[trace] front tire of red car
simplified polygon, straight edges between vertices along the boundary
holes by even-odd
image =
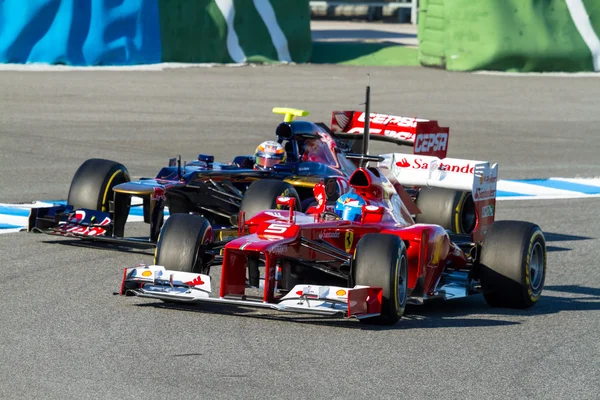
[[[404,313],[407,300],[408,269],[406,247],[403,241],[395,235],[383,234],[366,234],[359,240],[356,249],[353,267],[354,271],[354,281],[355,285],[382,287],[382,308],[380,316],[360,321],[366,323],[392,325],[398,322]]]
[[[486,301],[490,306],[522,309],[531,307],[537,303],[540,297],[544,286],[547,260],[545,238],[539,226],[528,222],[520,221],[496,221],[488,230],[481,249],[480,268],[480,276],[483,294]]]

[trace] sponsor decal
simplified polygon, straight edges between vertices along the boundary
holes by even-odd
[[[405,158],[402,159],[402,160],[396,163],[396,166],[403,168],[407,168],[411,167],[411,163]]]
[[[193,286],[197,286],[202,285],[205,283],[201,278],[200,276],[196,276],[192,281],[182,282],[186,285]]]
[[[144,271],[140,274],[144,277],[149,277],[153,275],[152,271],[146,270],[148,271]]]
[[[477,189],[473,196],[476,201],[480,201],[495,198],[496,196],[496,189],[482,190],[478,187]]]
[[[346,252],[350,253],[354,240],[354,235],[353,231],[346,231],[345,236],[344,245],[345,243],[345,248]]]
[[[153,190],[153,192],[151,196],[151,199],[155,201],[162,200],[166,200],[165,192],[165,188],[163,187],[154,187]]]
[[[480,178],[480,182],[483,184],[493,184],[497,182],[497,176],[494,175],[490,176],[485,175]]]
[[[370,131],[371,134],[381,134],[388,137],[400,140],[414,141],[415,134],[414,132],[398,131],[388,129],[384,130],[375,128],[371,128]],[[361,127],[359,128],[353,128],[347,131],[350,133],[363,134],[365,129]]]
[[[277,245],[277,246],[273,248],[272,253],[275,254],[282,254],[286,253],[288,249],[288,245]]]
[[[441,161],[438,168],[440,171],[468,174],[474,174],[475,165],[470,163],[464,164],[452,164]],[[413,159],[412,162],[406,159],[408,158],[403,158],[403,159],[395,163],[396,166],[401,168],[424,169],[428,169],[430,163],[420,158]]]
[[[490,205],[482,207],[482,216],[483,218],[490,217],[494,215],[494,207],[493,205]]]
[[[440,151],[447,151],[448,133],[443,132],[441,133],[424,133],[417,136],[415,141],[414,152],[418,154]]]
[[[370,122],[375,124],[392,125],[396,125],[402,127],[416,128],[417,121],[426,121],[424,120],[419,120],[415,118],[395,116],[391,115],[374,113],[370,113]],[[358,122],[365,122],[365,114],[363,111],[358,118]]]
[[[111,222],[111,218],[105,217],[103,221],[98,224],[94,215],[91,215],[86,221],[86,212],[81,210],[77,210],[74,215],[68,218],[66,223],[60,226],[60,232],[66,234],[76,234],[88,236],[100,236],[105,234],[106,230],[101,226],[106,226]],[[89,226],[91,225],[97,225],[95,226]]]
[[[336,291],[336,295],[339,296],[345,296],[347,292],[345,291],[347,290],[340,289]]]
[[[340,237],[340,232],[338,231],[331,231],[329,232],[321,232],[319,236],[320,238],[325,239],[336,239]]]

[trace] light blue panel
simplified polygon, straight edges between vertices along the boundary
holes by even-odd
[[[154,0],[2,0],[0,4],[0,63],[41,63],[79,65],[127,65],[161,62],[161,49],[158,2]]]

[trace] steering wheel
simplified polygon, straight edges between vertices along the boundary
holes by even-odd
[[[340,219],[339,215],[333,212],[329,211],[325,211],[321,213],[321,219],[327,221],[333,221],[338,220]]]

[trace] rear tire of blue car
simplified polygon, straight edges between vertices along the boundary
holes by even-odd
[[[495,221],[487,231],[481,250],[479,274],[484,298],[490,306],[522,309],[531,307],[537,303],[540,297],[544,286],[547,260],[545,239],[540,227],[532,223],[521,221]]]
[[[123,165],[114,161],[103,159],[88,159],[77,170],[72,179],[67,200],[67,203],[76,209],[83,208],[105,212],[109,212],[109,202],[114,199],[113,229],[108,233],[118,237],[124,237],[125,224],[129,213],[129,208],[131,196],[113,192],[113,186],[130,181],[129,173]]]
[[[361,322],[375,324],[391,325],[397,323],[404,313],[407,300],[408,265],[406,247],[403,241],[395,235],[383,234],[365,234],[357,244],[353,266],[354,284],[359,285],[382,287],[382,308],[380,316],[361,320]]]
[[[154,264],[163,266],[169,270],[207,274],[210,272],[210,266],[214,260],[214,255],[204,251],[204,245],[213,241],[213,231],[211,226],[207,219],[199,215],[187,214],[173,214],[165,222],[161,230],[156,246]]]
[[[420,188],[417,198],[416,204],[422,212],[416,215],[415,222],[420,223],[439,225],[453,233],[464,234],[469,234],[475,229],[476,223],[476,216],[474,200],[471,192],[441,188]]]

